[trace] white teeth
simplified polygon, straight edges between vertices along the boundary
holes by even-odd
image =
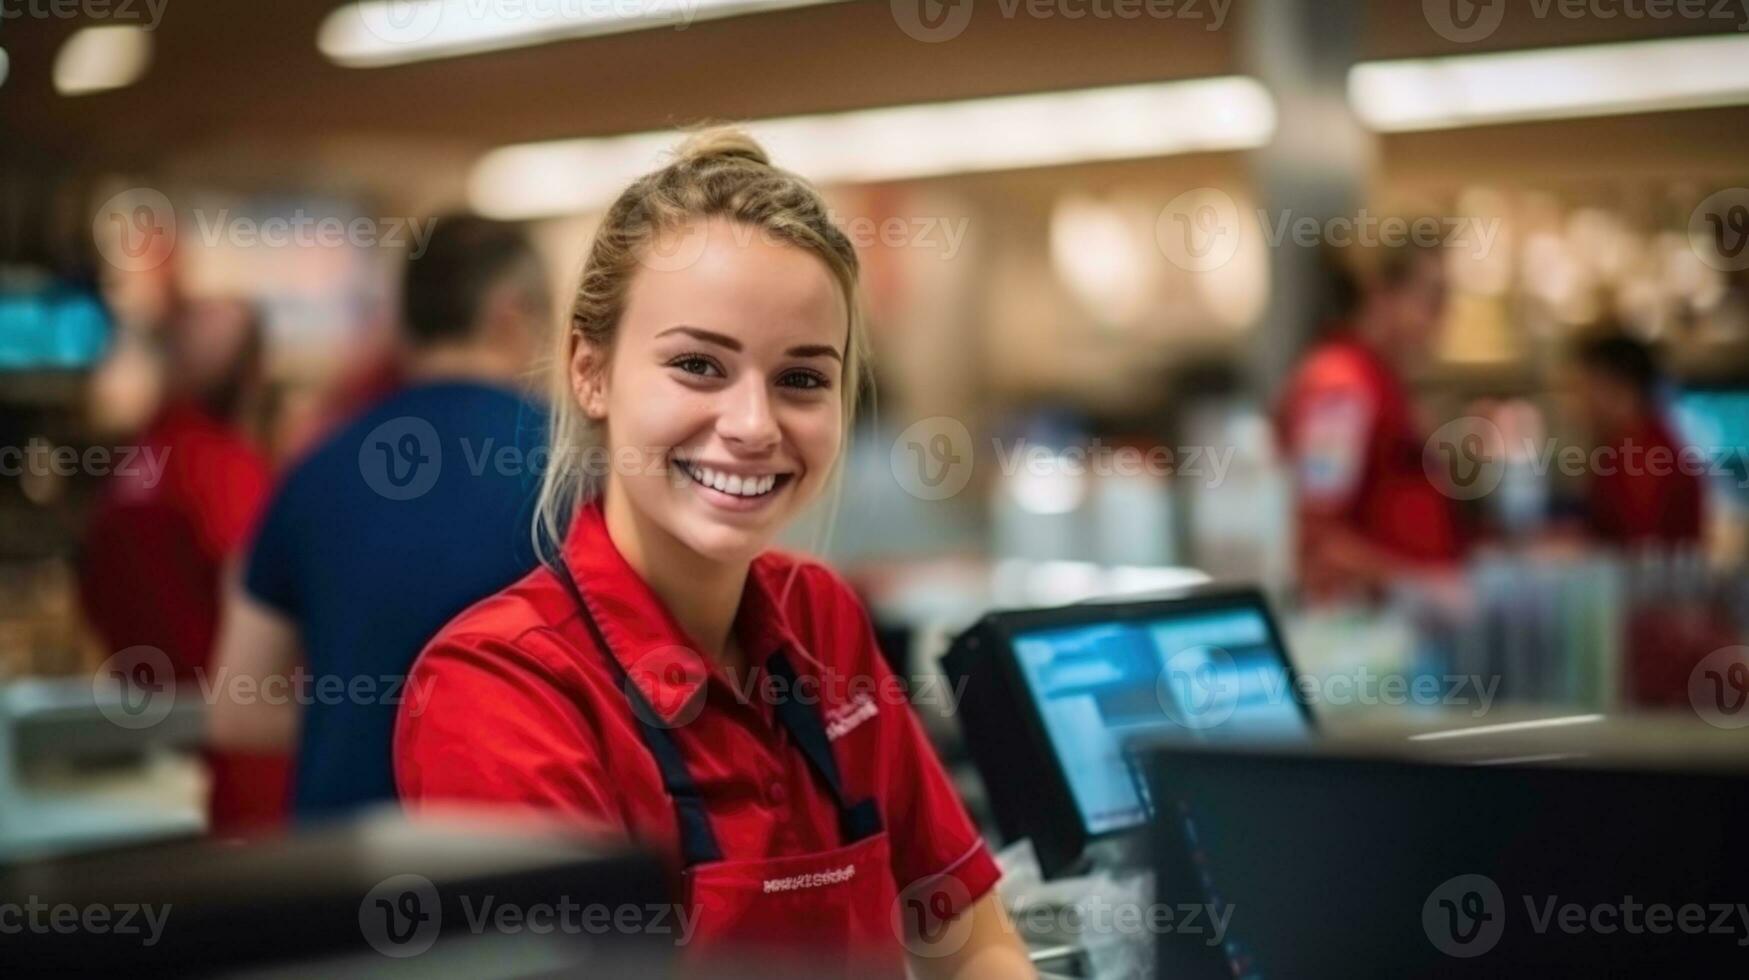
[[[694,464],[682,463],[682,468],[697,481],[726,494],[747,497],[761,496],[771,491],[775,485],[778,475],[746,476],[725,473]]]

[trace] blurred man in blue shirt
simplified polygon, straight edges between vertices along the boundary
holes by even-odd
[[[257,527],[242,573],[229,589],[215,670],[206,685],[212,706],[211,737],[218,746],[259,750],[297,745],[293,809],[299,819],[334,815],[394,797],[390,750],[392,726],[408,671],[425,642],[462,609],[512,582],[536,564],[530,529],[539,475],[524,465],[528,450],[543,445],[544,410],[518,390],[552,318],[549,288],[537,255],[515,227],[472,217],[440,218],[425,251],[410,257],[404,278],[405,386],[311,450],[278,487]]]

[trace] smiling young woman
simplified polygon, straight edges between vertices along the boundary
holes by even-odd
[[[540,498],[537,537],[555,545],[543,567],[452,621],[419,657],[395,731],[396,783],[410,807],[463,801],[540,808],[649,843],[677,859],[696,921],[690,956],[801,955],[815,974],[915,972],[922,976],[1032,976],[1030,965],[993,889],[1000,873],[878,652],[866,613],[846,585],[824,566],[768,549],[775,536],[826,489],[841,459],[864,363],[855,251],[806,180],[771,165],[760,146],[732,128],[695,134],[670,164],[634,182],[608,211],[592,245],[556,360],[551,455]]]

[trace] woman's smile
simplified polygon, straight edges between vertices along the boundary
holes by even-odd
[[[731,512],[744,513],[763,509],[775,501],[796,475],[792,471],[718,464],[675,458],[676,485],[684,484],[691,487],[705,501],[715,507]]]

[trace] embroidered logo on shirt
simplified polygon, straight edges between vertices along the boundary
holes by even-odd
[[[852,864],[834,870],[763,880],[763,891],[768,894],[827,886],[847,882],[855,876],[856,866]]]
[[[878,704],[867,693],[858,693],[851,703],[831,710],[827,714],[827,733],[829,741],[834,741],[853,730],[878,713]]]

